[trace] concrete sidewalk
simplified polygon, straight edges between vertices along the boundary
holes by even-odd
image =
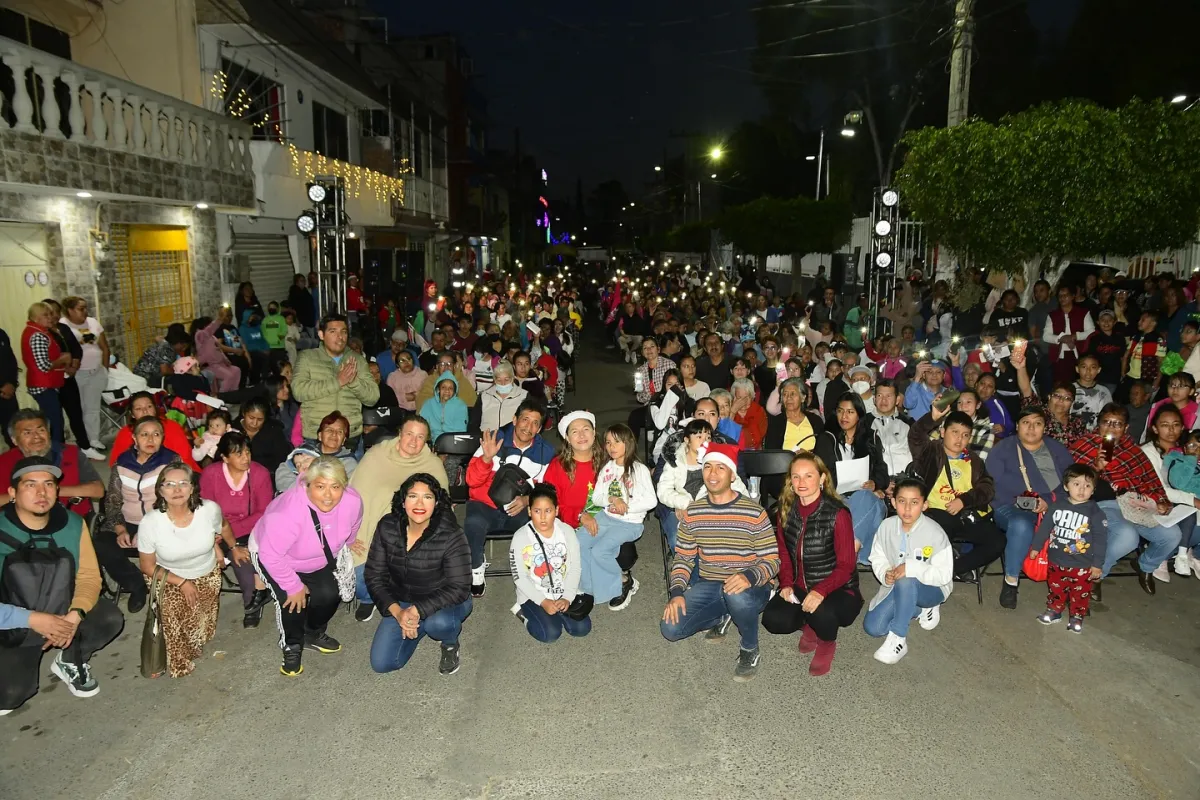
[[[424,641],[406,669],[385,677],[370,672],[367,655],[377,620],[364,625],[340,611],[329,630],[345,644],[340,655],[306,654],[303,676],[283,679],[271,615],[255,632],[241,629],[239,600],[227,596],[217,637],[188,679],[144,681],[137,673],[142,616],[128,619],[123,637],[93,660],[102,690],[94,699],[77,699],[47,677],[42,693],[0,723],[0,797],[9,800],[72,796],[94,798],[596,798],[947,798],[1198,798],[1200,787],[1200,579],[1176,577],[1150,598],[1130,579],[1112,579],[1081,637],[1033,621],[1044,600],[1041,585],[1023,583],[1019,610],[1005,612],[995,602],[1001,578],[988,578],[981,607],[971,586],[957,586],[935,632],[912,628],[909,656],[888,668],[870,658],[878,644],[856,627],[843,631],[832,673],[812,679],[792,637],[761,636],[763,656],[757,680],[741,685],[731,680],[737,648],[735,632],[719,645],[695,639],[670,645],[657,632],[665,597],[656,523],[650,522],[640,544],[639,593],[623,613],[597,608],[592,635],[547,646],[534,642],[511,616],[512,588],[504,579],[493,580],[464,628],[461,671],[450,678],[437,674],[438,646]],[[632,369],[600,349],[581,373],[572,405],[596,411],[602,425],[622,420],[631,405]],[[875,579],[863,574],[865,596],[875,593]]]

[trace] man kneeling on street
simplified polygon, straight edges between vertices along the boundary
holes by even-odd
[[[123,629],[124,619],[114,603],[100,598],[101,576],[90,534],[81,516],[69,512],[57,502],[63,471],[46,457],[28,457],[17,462],[11,474],[10,502],[0,513],[0,715],[8,714],[38,692],[39,670],[45,650],[59,649],[49,669],[76,697],[90,697],[100,690],[89,666],[90,656],[113,640]]]

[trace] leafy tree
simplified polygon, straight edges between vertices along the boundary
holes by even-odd
[[[1133,255],[1183,246],[1195,238],[1200,215],[1200,116],[1159,102],[1133,102],[1115,111],[1084,101],[1072,100],[1046,104],[1003,119],[998,125],[975,120],[951,129],[928,128],[910,133],[905,141],[910,151],[895,181],[903,203],[938,242],[982,267],[1025,276],[1028,287],[1044,267],[1053,277],[1066,259],[1101,254]]]
[[[661,249],[686,252],[708,252],[710,245],[713,226],[712,222],[701,222],[682,225],[671,230],[665,238],[664,245]]]
[[[719,221],[722,235],[740,249],[756,256],[760,272],[765,269],[767,255],[790,253],[793,257],[793,280],[800,276],[800,257],[810,253],[829,253],[842,246],[849,238],[853,216],[850,204],[836,200],[815,200],[803,197],[788,199],[763,197],[751,202],[726,208]]]

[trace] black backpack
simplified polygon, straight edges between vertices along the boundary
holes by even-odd
[[[0,566],[0,602],[26,609],[60,615],[67,614],[75,591],[76,562],[70,551],[55,542],[53,535],[32,535],[29,541],[21,542],[0,530],[0,541],[13,549]],[[26,628],[0,631],[0,646],[13,647],[25,644],[30,636],[40,642],[41,636]]]

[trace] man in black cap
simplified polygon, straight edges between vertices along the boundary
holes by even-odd
[[[39,691],[39,670],[44,650],[60,649],[49,668],[76,697],[89,697],[100,691],[89,665],[92,654],[112,641],[123,630],[124,618],[113,602],[99,598],[101,583],[100,570],[86,524],[80,516],[69,512],[56,501],[62,472],[48,457],[25,457],[14,466],[8,491],[12,502],[0,512],[0,587],[10,602],[0,604],[0,716],[7,715]],[[29,558],[30,545],[39,558]]]

